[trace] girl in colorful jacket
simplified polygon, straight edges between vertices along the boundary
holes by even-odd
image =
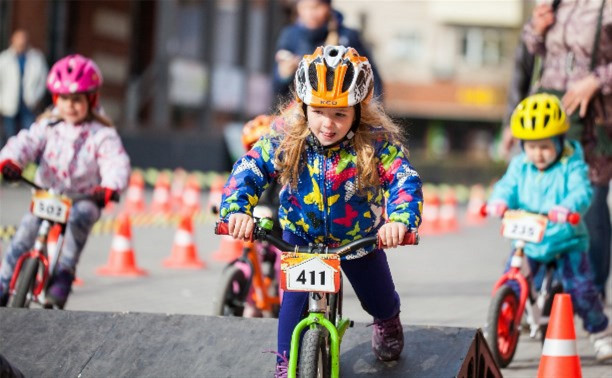
[[[582,221],[576,226],[569,225],[566,220],[571,212],[585,213],[591,204],[592,191],[588,176],[588,170],[580,143],[564,139],[570,125],[558,97],[543,93],[527,97],[516,107],[511,119],[511,130],[514,137],[520,140],[523,152],[512,160],[504,176],[495,186],[487,207],[487,212],[492,215],[501,216],[508,208],[525,210],[529,212],[547,214],[554,222],[548,222],[542,242],[525,244],[524,250],[533,272],[537,272],[541,265],[556,260],[557,271],[565,292],[570,294],[577,314],[582,318],[585,330],[591,334],[598,360],[612,358],[612,335],[608,326],[608,319],[603,311],[603,304],[594,283],[587,253],[589,239],[586,227]],[[511,267],[508,261],[506,271]]]
[[[405,233],[419,227],[422,204],[421,180],[407,159],[400,128],[382,111],[380,105],[370,100],[373,86],[372,70],[367,58],[360,56],[355,49],[342,46],[318,47],[313,54],[304,56],[295,75],[297,102],[285,108],[270,135],[259,140],[252,149],[236,163],[224,191],[220,215],[229,221],[229,233],[240,240],[250,235],[255,225],[250,211],[269,182],[278,179],[283,186],[280,195],[279,217],[285,240],[292,244],[322,243],[334,247],[365,237],[378,234],[383,244],[391,248],[398,246]],[[385,252],[379,249],[360,250],[344,259],[341,264],[364,309],[374,317],[373,350],[380,360],[396,360],[403,349],[403,330],[399,319],[400,301],[394,286]],[[307,303],[307,293],[285,292],[279,316],[277,377],[285,374],[292,330],[299,321]]]
[[[102,76],[94,61],[79,55],[70,55],[56,62],[47,77],[47,87],[53,96],[54,108],[44,114],[27,130],[23,130],[9,141],[0,152],[0,170],[5,180],[20,180],[23,167],[29,163],[38,161],[39,166],[34,180],[40,187],[51,188],[68,195],[91,194],[93,200],[81,200],[73,203],[67,224],[62,254],[46,295],[47,304],[63,308],[65,304],[74,279],[76,266],[92,226],[100,218],[101,210],[115,193],[121,191],[126,187],[130,169],[129,158],[115,129],[107,118],[98,113],[98,91],[102,83]],[[40,220],[28,212],[23,219],[0,266],[0,304],[6,304],[8,285],[18,258],[33,246]]]

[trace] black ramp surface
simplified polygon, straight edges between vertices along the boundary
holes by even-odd
[[[273,376],[275,356],[265,351],[275,350],[277,321],[273,319],[248,319],[187,315],[31,310],[0,308],[0,352],[27,377],[269,377]],[[457,375],[475,339],[476,330],[464,328],[405,326],[405,348],[400,361],[385,363],[377,361],[371,351],[371,327],[358,323],[346,333],[342,346],[341,363],[342,377],[382,376],[387,377],[452,377]]]

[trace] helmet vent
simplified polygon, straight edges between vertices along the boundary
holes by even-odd
[[[365,80],[365,76],[364,71],[360,71],[357,78],[356,83],[356,87],[358,87],[358,88],[363,86]]]
[[[315,91],[318,91],[318,85],[317,74],[315,64],[311,64],[308,69],[308,78],[310,83],[312,87]]]
[[[329,67],[327,68],[326,77],[326,87],[327,91],[329,91],[333,90],[334,83],[335,69],[331,67]]]
[[[349,88],[354,79],[355,73],[353,65],[349,63],[348,65],[347,63],[347,70],[344,77],[342,87],[342,92],[346,92]]]
[[[544,121],[543,128],[546,128],[549,124],[550,119],[550,115],[546,114],[544,117]]]

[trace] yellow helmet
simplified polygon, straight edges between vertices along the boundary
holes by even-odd
[[[530,96],[521,101],[517,106],[512,114],[510,123],[512,135],[516,138],[523,140],[535,140],[544,139],[560,135],[566,133],[569,129],[569,122],[565,112],[560,101],[556,96],[545,93],[538,93]]]

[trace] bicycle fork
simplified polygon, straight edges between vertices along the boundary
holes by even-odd
[[[46,241],[52,224],[47,220],[43,220],[40,225],[34,246],[31,250],[21,255],[17,261],[15,267],[9,286],[9,291],[13,292],[24,263],[28,259],[34,259],[39,261],[43,266],[43,274],[42,279],[38,280],[38,272],[36,275],[36,282],[32,292],[33,297],[37,297],[44,291],[48,276],[49,276],[50,266],[46,251]]]
[[[329,339],[329,354],[331,358],[331,377],[339,377],[339,363],[340,345],[342,337],[352,322],[348,319],[337,318],[337,325],[332,324],[325,316],[327,309],[327,296],[323,293],[318,293],[314,292],[309,294],[309,315],[297,324],[292,334],[289,361],[288,378],[296,378],[297,364],[299,356],[300,341],[303,330],[307,327],[311,327],[322,326],[327,330]]]

